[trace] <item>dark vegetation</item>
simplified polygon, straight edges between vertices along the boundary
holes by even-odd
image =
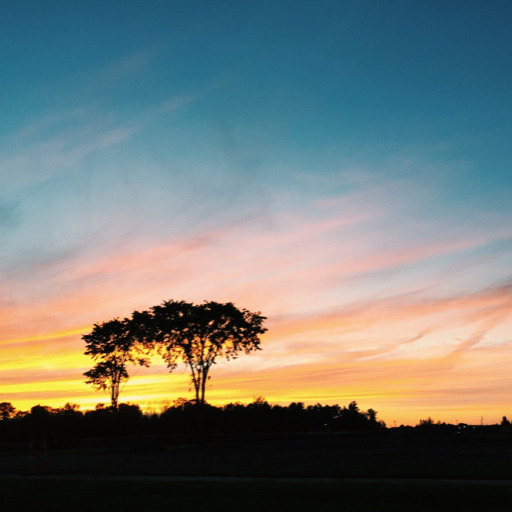
[[[199,424],[204,435],[303,433],[312,433],[354,431],[373,431],[385,428],[384,423],[378,420],[376,412],[371,409],[366,412],[360,411],[355,401],[344,407],[318,404],[306,407],[302,402],[292,403],[287,406],[271,405],[261,397],[249,404],[231,403],[220,408],[205,404],[199,410],[194,401],[180,399],[172,406],[159,413],[144,414],[138,405],[119,404],[118,408],[106,407],[101,403],[93,410],[82,412],[77,405],[67,404],[62,408],[55,409],[47,406],[34,406],[29,412],[16,410],[10,403],[0,403],[0,443],[12,441],[24,442],[31,435],[44,435],[48,442],[70,439],[135,436],[179,436],[183,439],[195,437]]]
[[[10,416],[0,421],[0,474],[48,473],[52,474],[201,476],[383,478],[474,478],[481,479],[512,478],[512,448],[510,426],[506,424],[491,426],[452,425],[423,420],[415,427],[386,428],[373,411],[361,412],[354,401],[346,407],[314,405],[305,407],[302,403],[293,403],[287,406],[271,405],[261,398],[250,404],[229,404],[223,407],[204,406],[201,410],[192,402],[180,400],[173,406],[158,414],[143,414],[137,405],[120,404],[117,410],[100,406],[96,410],[83,412],[71,404],[59,409],[35,405],[30,412],[16,411],[4,403],[1,408],[10,410]],[[199,430],[198,414],[205,420]]]
[[[293,426],[295,432],[270,432],[257,417],[255,410],[287,416],[287,421],[309,409],[298,406],[277,408],[259,403],[254,407],[245,406],[244,430],[239,422],[237,432],[220,431],[218,424],[208,430],[205,443],[200,446],[187,427],[195,428],[195,417],[186,419],[186,414],[194,414],[198,409],[184,404],[158,415],[142,415],[137,407],[120,404],[118,413],[103,409],[82,414],[71,407],[58,412],[33,408],[31,413],[1,421],[0,472],[0,493],[4,507],[22,510],[68,510],[71,502],[74,510],[171,510],[189,511],[204,510],[218,511],[303,510],[384,511],[479,510],[508,511],[512,505],[512,450],[510,433],[501,426],[466,428],[442,424],[386,429],[381,426],[374,429],[349,431],[297,432],[301,428],[308,428],[308,421]],[[47,429],[47,443],[42,445],[43,430],[27,432],[30,420],[42,413],[37,427]],[[89,429],[96,421],[108,429],[106,437],[94,437],[95,431]],[[225,408],[207,408],[212,412],[225,413]],[[201,481],[204,476],[220,478],[214,481]],[[27,451],[26,433],[33,445]],[[159,435],[156,425],[167,433]],[[181,481],[183,477],[200,479]],[[149,424],[153,433],[146,434]]]
[[[99,406],[96,410],[83,412],[69,404],[59,410],[37,405],[28,412],[17,411],[9,404],[0,404],[3,418],[0,422],[0,493],[3,505],[24,510],[69,510],[69,503],[78,511],[91,509],[90,496],[97,496],[93,510],[168,510],[171,496],[173,510],[259,511],[269,508],[286,511],[314,510],[373,511],[481,510],[506,511],[512,506],[512,444],[509,424],[479,427],[444,424],[427,419],[412,427],[387,428],[378,420],[374,411],[360,411],[354,401],[346,407],[294,404],[286,406],[271,405],[259,398],[253,404],[197,408],[194,402],[181,400],[159,414],[143,414],[137,405],[119,404],[118,409]],[[198,444],[197,415],[206,412],[202,442]],[[181,481],[185,478],[218,477],[218,481]]]

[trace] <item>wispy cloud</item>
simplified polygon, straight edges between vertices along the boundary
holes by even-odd
[[[26,187],[32,188],[61,173],[81,170],[84,159],[90,155],[107,148],[115,146],[126,141],[138,131],[137,126],[117,126],[105,129],[86,117],[82,123],[78,123],[70,130],[52,137],[47,137],[42,126],[38,127],[40,136],[36,137],[36,128],[29,128],[33,132],[29,139],[33,139],[17,148],[14,153],[8,154],[0,160],[0,178],[5,191],[15,193]]]
[[[94,79],[92,81],[106,85],[110,85],[119,80],[126,79],[126,77],[143,71],[154,57],[156,51],[148,51],[144,52],[137,52],[127,56],[112,64],[111,64],[96,72]]]
[[[385,183],[368,173],[365,179],[332,176],[320,185],[310,178],[311,190],[304,194],[301,178],[274,189],[264,188],[265,172],[250,177],[250,188],[236,173],[237,153],[206,165],[200,158],[173,161],[174,167],[147,164],[142,170],[127,158],[124,167],[110,157],[150,130],[152,121],[196,101],[195,95],[183,95],[140,111],[130,119],[120,122],[115,115],[84,107],[41,120],[21,130],[3,160],[1,179],[13,194],[5,204],[4,229],[6,244],[0,317],[2,325],[0,368],[5,368],[3,385],[9,399],[22,403],[46,389],[48,400],[65,402],[74,397],[87,404],[95,403],[95,394],[83,385],[84,356],[81,335],[97,322],[149,307],[167,298],[231,301],[269,316],[263,356],[259,354],[231,369],[221,364],[216,370],[212,400],[225,401],[227,396],[250,401],[256,391],[276,401],[297,399],[336,402],[357,399],[374,407],[395,403],[412,409],[415,399],[424,404],[445,403],[439,381],[455,389],[474,389],[460,369],[476,367],[480,383],[489,375],[481,360],[497,364],[491,348],[504,341],[500,330],[510,324],[510,283],[490,285],[504,278],[501,269],[488,267],[499,255],[491,248],[510,239],[511,231],[500,216],[494,226],[463,224],[448,214],[442,220],[445,226],[457,226],[457,231],[441,229],[436,214],[417,222],[416,210],[424,208],[439,184],[429,183],[429,193],[417,194],[415,181],[402,177]],[[154,383],[141,380],[130,389],[129,396],[163,400],[157,379],[170,378],[164,368],[153,370]],[[188,377],[181,372],[176,397],[187,393]],[[473,275],[485,271],[487,279],[477,286]],[[71,119],[73,126],[67,132],[61,130]],[[500,259],[507,258],[508,248],[504,246]]]
[[[172,112],[189,104],[193,102],[198,98],[194,95],[184,95],[182,96],[178,96],[170,99],[164,102],[161,106],[161,110],[164,112]]]

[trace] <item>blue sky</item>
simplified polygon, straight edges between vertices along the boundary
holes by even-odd
[[[79,334],[92,324],[170,299],[231,301],[269,316],[269,330],[262,354],[220,369],[211,397],[219,402],[265,395],[271,400],[357,401],[405,421],[428,414],[451,420],[448,412],[458,408],[470,420],[482,412],[495,419],[506,413],[508,372],[504,359],[510,339],[512,237],[511,124],[511,5],[506,2],[305,1],[257,2],[16,2],[6,1],[1,6],[0,231],[2,245],[0,302],[5,329],[0,394],[20,407],[32,400],[93,402],[99,398],[84,387],[80,373],[87,369]],[[372,371],[371,358],[400,368],[405,382],[393,386],[393,370]],[[44,360],[24,356],[34,342]],[[57,391],[58,375],[65,375],[67,394]],[[151,374],[158,381],[165,371],[156,365]],[[131,398],[141,397],[134,377]],[[236,372],[253,372],[243,383]],[[155,386],[145,392],[162,398]],[[60,373],[49,376],[56,364]]]

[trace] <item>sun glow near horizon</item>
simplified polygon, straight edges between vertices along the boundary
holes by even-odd
[[[317,343],[314,348],[304,341],[298,341],[298,356],[292,340],[283,349],[271,330],[263,336],[262,351],[229,362],[221,361],[213,367],[207,394],[208,403],[219,406],[234,402],[249,403],[261,395],[272,404],[285,404],[296,401],[311,405],[318,403],[346,405],[355,399],[363,411],[372,407],[387,424],[414,424],[428,416],[440,421],[478,423],[482,415],[488,423],[497,423],[509,411],[498,409],[508,398],[501,375],[501,367],[506,372],[511,363],[506,347],[481,347],[477,354],[455,354],[464,341],[459,341],[444,355],[408,359],[399,354],[394,356],[392,347],[363,351],[351,350],[349,344],[334,357],[332,341],[326,344],[324,356]],[[83,342],[73,334],[61,331],[32,337],[30,341],[73,339],[71,347],[78,347],[79,351],[65,351],[43,358],[31,348],[27,348],[30,355],[14,366],[0,367],[3,378],[2,393],[3,401],[10,401],[18,410],[26,410],[37,404],[61,407],[67,402],[76,403],[86,410],[92,408],[99,402],[108,402],[108,393],[96,391],[85,385],[82,373],[92,366],[92,361],[83,354]],[[130,367],[131,378],[122,388],[120,402],[138,403],[144,410],[161,410],[179,398],[192,398],[190,376],[184,364],[170,374],[164,364],[155,357],[150,368]],[[302,331],[299,327],[290,334]],[[411,344],[416,340],[404,340]],[[54,378],[65,374],[66,378]]]

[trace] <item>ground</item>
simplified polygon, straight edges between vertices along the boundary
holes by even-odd
[[[388,434],[252,435],[204,438],[199,446],[194,438],[147,437],[49,442],[47,450],[26,452],[21,445],[3,449],[0,458],[0,493],[4,505],[41,510],[142,510],[225,511],[280,510],[408,511],[439,510],[512,510],[512,444],[507,436],[472,437],[415,436]]]

